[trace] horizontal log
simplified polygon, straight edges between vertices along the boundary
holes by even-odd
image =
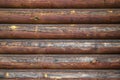
[[[33,39],[25,40],[15,40],[5,39],[1,39],[0,42],[0,53],[8,53],[13,54],[11,53],[17,54],[15,53],[26,54],[32,54],[30,53],[38,54],[55,53],[55,54],[58,53],[62,54],[69,53],[69,54],[74,53],[119,53],[120,51],[120,40],[31,40]]]
[[[107,80],[105,79],[110,80],[116,80],[120,79],[120,71],[118,70],[28,70],[30,71],[26,70],[2,70],[0,71],[1,79],[5,78],[3,79],[14,78],[33,78],[33,79],[37,78],[41,79],[39,78],[45,78],[49,80],[50,78],[50,80],[59,79],[65,79],[63,80],[67,79],[70,80],[67,78],[76,78],[78,80],[78,79],[81,80],[97,80],[95,79],[100,80]]]
[[[29,38],[34,38],[38,39],[42,38],[47,39],[69,39],[73,38],[80,39],[116,39],[120,38],[120,25],[118,24],[50,24],[52,25],[48,24],[34,24],[36,25],[30,24],[13,24],[15,25],[11,24],[0,24],[0,38],[15,38],[13,39],[18,38],[24,38],[22,39]]]
[[[119,53],[120,51],[120,40],[12,40],[6,39],[4,40],[0,40],[0,53],[19,53],[23,54],[28,53],[28,54],[33,53],[39,54],[40,53],[58,53],[62,54],[67,53]]]
[[[3,8],[120,8],[120,1],[118,0],[27,0],[21,1],[23,0],[10,0],[4,1],[6,0],[0,0],[0,7]]]
[[[85,23],[97,23],[95,24],[100,23],[112,23],[110,24],[115,23],[120,23],[120,10],[118,9],[0,9],[0,23],[4,24],[8,23],[15,24],[15,23],[17,24],[21,23],[26,24],[30,23],[34,24],[39,23],[48,24],[46,23],[50,24],[54,23],[55,24],[59,23],[62,24],[62,23],[64,24],[68,24]]]
[[[11,79],[0,79],[1,80],[56,80],[56,79],[50,78],[35,78],[37,79],[29,78],[13,78]],[[100,78],[102,79],[98,78],[91,78],[93,79],[89,78],[75,78],[77,79],[73,78],[64,78],[60,79],[57,79],[58,80],[108,80],[105,78]],[[111,80],[120,80],[120,78],[112,78],[110,79],[110,77],[109,80]]]
[[[120,67],[120,56],[118,55],[61,55],[57,54],[59,55],[0,55],[0,68],[3,69],[3,68],[6,69],[119,69]]]

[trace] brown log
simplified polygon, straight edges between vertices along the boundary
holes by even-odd
[[[1,78],[2,80],[5,79],[9,79],[7,80],[15,78],[21,78],[20,80],[23,78],[33,78],[33,80],[41,80],[41,79],[46,80],[56,80],[56,79],[60,80],[58,79],[63,80],[70,80],[68,79],[73,80],[119,80],[120,78],[120,71],[118,70],[28,70],[30,71],[26,70],[1,70],[0,72]],[[38,78],[39,78],[39,79],[35,79]],[[70,79],[71,78],[73,79]]]
[[[0,68],[3,69],[119,69],[120,67],[120,56],[118,55],[0,55]]]
[[[49,53],[54,54],[58,53],[62,54],[69,53],[69,54],[74,53],[79,53],[77,54],[86,53],[119,53],[120,51],[120,40],[31,40],[33,39],[25,40],[15,40],[5,39],[1,39],[0,42],[0,53],[8,53],[13,54],[11,53],[17,54],[15,53],[26,54],[32,54],[30,53],[39,54],[45,54]]]
[[[34,24],[36,25],[28,24],[0,24],[0,38],[13,38],[11,39],[19,38],[28,39],[26,38],[43,39],[41,38],[46,39],[73,39],[71,38],[76,39],[74,38],[79,39],[119,39],[120,37],[120,25],[118,24],[50,24],[52,25],[48,24]]]
[[[0,7],[3,8],[120,8],[120,0],[0,0]]]
[[[34,78],[36,79],[30,78],[13,78],[9,79],[0,79],[1,80],[108,80],[108,77],[107,79],[105,78],[100,78],[102,79],[98,78],[91,78],[93,79],[89,78],[75,78],[77,79],[73,78],[65,78],[59,79],[47,78]],[[120,80],[120,78],[109,78],[109,80]]]
[[[85,23],[97,23],[95,24],[100,23],[111,23],[112,24],[116,23],[120,23],[120,10],[118,9],[0,9],[0,23],[4,24],[9,23],[17,24],[22,23],[26,24],[31,23],[35,24],[36,23],[41,23],[45,24],[50,23],[48,24],[56,23],[54,24],[60,23],[67,24],[68,22],[68,24]]]

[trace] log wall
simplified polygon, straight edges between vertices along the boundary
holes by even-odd
[[[0,0],[0,80],[120,80],[120,0]]]

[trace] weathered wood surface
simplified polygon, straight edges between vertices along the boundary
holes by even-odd
[[[66,55],[68,54],[64,55],[59,55],[60,54],[56,55],[0,55],[0,68],[3,69],[119,69],[120,67],[120,56],[118,55]]]
[[[120,0],[0,0],[0,7],[5,8],[120,8]]]
[[[37,54],[53,53],[55,54],[57,53],[58,55],[59,53],[61,54],[70,53],[68,54],[77,53],[79,54],[84,53],[102,53],[100,54],[105,53],[119,53],[120,51],[120,40],[36,40],[32,39],[26,40],[25,39],[21,40],[13,39],[15,40],[7,39],[1,39],[0,42],[0,53],[6,53],[13,54],[11,53],[17,54],[15,53],[26,54],[32,54],[30,53]]]
[[[56,23],[54,24],[61,23],[65,24],[69,23],[67,24],[82,23],[96,23],[96,24],[100,23],[104,24],[105,23],[111,23],[109,24],[116,23],[120,23],[120,10],[118,9],[0,9],[0,23],[4,24],[9,23],[17,24],[22,23],[26,24],[29,23],[34,23],[32,24],[39,23],[44,23],[42,24],[49,23]]]
[[[39,39],[41,38],[48,39],[52,38],[50,39],[119,39],[120,37],[120,25],[118,24],[0,24],[0,38],[10,38],[14,39],[21,38],[34,38]]]
[[[120,78],[120,71],[118,70],[28,70],[30,71],[26,70],[0,70],[1,79],[10,79],[12,78],[14,80],[13,78],[20,78],[18,79],[23,78],[33,78],[33,80],[35,79],[36,80],[35,78],[39,78],[38,80],[40,80],[40,78],[45,78],[43,79],[45,80],[56,80],[56,79],[60,80],[58,79],[63,80],[67,80],[65,79],[70,80],[77,80],[75,79],[80,80],[119,80]],[[72,79],[69,79],[70,78]]]
[[[48,78],[39,78],[35,79],[31,78],[21,78],[23,79],[19,78],[14,78],[10,79],[0,79],[1,80],[108,80],[108,79],[104,78],[91,78],[93,79],[89,78],[64,78],[60,79]],[[119,78],[109,78],[109,79],[110,80],[120,80]]]
[[[120,35],[120,0],[0,0],[0,58],[0,80],[120,80],[120,55],[119,57],[120,49],[120,39],[119,41]],[[96,39],[107,39],[105,40],[94,40]],[[53,40],[57,38],[59,40]],[[81,38],[83,40],[77,40]],[[71,40],[64,40],[69,39]],[[86,40],[91,39],[93,40]]]

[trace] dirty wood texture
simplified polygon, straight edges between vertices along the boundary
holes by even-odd
[[[120,35],[120,0],[0,0],[0,80],[120,80],[120,39],[119,41]]]
[[[32,39],[26,40],[21,40],[13,39],[15,40],[6,39],[2,40],[1,38],[0,43],[0,51],[1,55],[2,53],[6,53],[13,54],[11,53],[17,54],[15,53],[26,54],[32,54],[30,53],[37,54],[43,54],[48,53],[61,54],[70,53],[68,54],[77,53],[102,53],[100,54],[105,53],[119,53],[120,51],[120,40],[36,40]]]
[[[61,78],[63,79],[59,78],[61,79],[57,78],[58,79],[50,78],[34,78],[36,79],[30,78],[13,78],[9,79],[0,79],[1,80],[120,80],[120,78],[106,78],[108,79],[104,78]]]
[[[120,8],[120,0],[0,0],[0,7],[3,8]]]
[[[47,80],[57,80],[55,79],[60,80],[58,79],[63,80],[119,80],[120,78],[120,70],[36,70],[38,71],[34,70],[28,70],[30,71],[26,70],[0,70],[0,76],[2,80],[6,79],[10,80],[11,79],[15,80],[12,78],[20,78],[17,80],[24,78],[32,78],[33,80],[37,80],[37,78],[39,78],[38,80],[42,80],[40,79]],[[22,79],[25,80],[27,79]]]
[[[14,37],[14,39],[21,38],[25,39],[30,38],[43,39],[41,38],[46,39],[116,39],[120,38],[120,25],[118,24],[0,24],[0,38],[9,38],[13,39]]]
[[[120,23],[120,10],[118,9],[0,9],[0,23],[4,24],[9,23],[17,24],[22,23],[26,24],[31,23],[35,24],[36,23],[41,23],[46,24],[44,23],[48,24],[49,22],[49,24],[56,23],[54,24],[61,23],[68,24],[85,23],[97,23],[95,24],[99,23],[103,23],[101,24],[107,23],[111,23],[109,24],[115,23],[113,24],[118,23]]]
[[[63,55],[57,54],[59,55],[0,55],[0,68],[3,69],[119,69],[120,67],[120,56],[118,55],[71,55],[65,54],[67,55]]]

